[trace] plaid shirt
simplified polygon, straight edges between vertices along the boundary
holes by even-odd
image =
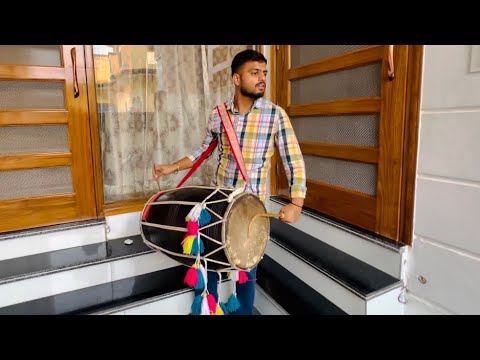
[[[290,187],[290,198],[305,198],[306,192],[306,176],[304,160],[289,118],[284,109],[263,98],[257,99],[250,110],[242,117],[236,109],[234,109],[233,96],[227,103],[227,110],[232,120],[242,152],[247,172],[250,182],[250,190],[265,202],[267,191],[267,181],[271,165],[271,157],[274,153],[274,146],[276,141]],[[213,182],[214,186],[233,187],[239,187],[244,186],[244,182],[233,155],[217,111],[213,110],[208,121],[206,137],[202,145],[189,155],[189,159],[195,162],[208,147],[213,139],[218,138],[217,153],[218,164]]]

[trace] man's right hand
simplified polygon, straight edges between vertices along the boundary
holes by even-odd
[[[177,165],[170,164],[164,165],[158,165],[154,164],[152,170],[154,179],[157,180],[162,176],[169,175],[173,173],[177,170]]]

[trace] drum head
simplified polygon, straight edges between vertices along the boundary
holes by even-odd
[[[250,236],[248,236],[249,224],[256,214],[266,214],[266,208],[259,198],[249,193],[244,193],[235,198],[227,211],[226,222],[224,228],[223,240],[225,244],[225,254],[231,264],[236,266],[241,269],[248,271],[255,267],[260,261],[264,254],[270,233],[270,222],[268,217],[257,217],[251,226]]]

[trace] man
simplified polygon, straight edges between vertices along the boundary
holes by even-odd
[[[237,54],[232,61],[231,68],[235,91],[234,96],[226,102],[226,108],[232,120],[243,155],[249,181],[247,189],[258,196],[262,201],[266,201],[268,176],[275,144],[277,145],[289,183],[291,201],[280,210],[280,219],[287,223],[295,223],[300,216],[306,193],[306,177],[304,160],[290,121],[284,109],[263,98],[266,89],[267,61],[262,53],[252,50],[246,50]],[[155,178],[191,168],[194,163],[209,146],[214,139],[218,139],[218,152],[215,176],[213,182],[216,186],[237,188],[246,186],[230,148],[218,111],[213,110],[208,121],[206,137],[202,145],[188,156],[172,164],[154,166],[154,174]],[[237,296],[241,307],[231,315],[247,315],[252,314],[255,290],[256,267],[246,274],[249,280],[243,284],[237,284]],[[214,272],[208,272],[208,290],[218,303],[217,285],[218,275]]]

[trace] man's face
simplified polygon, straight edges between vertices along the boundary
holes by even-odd
[[[267,75],[266,64],[262,62],[258,62],[248,62],[243,65],[239,70],[239,74],[234,74],[234,81],[236,85],[240,87],[242,95],[256,99],[261,97],[264,95],[266,88],[266,79]]]

